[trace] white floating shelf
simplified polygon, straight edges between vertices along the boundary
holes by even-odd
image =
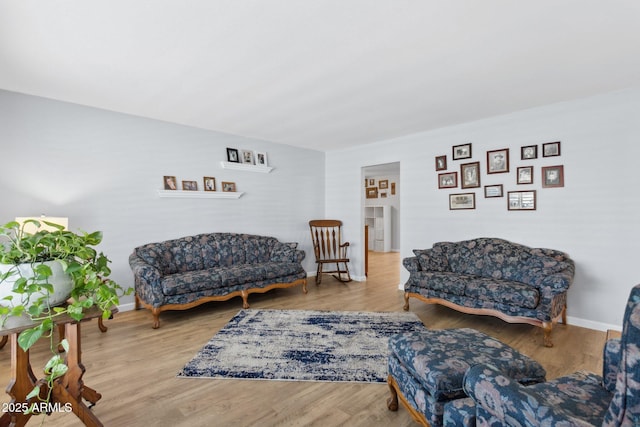
[[[247,164],[237,163],[231,162],[221,161],[222,168],[227,169],[247,171],[251,172],[264,173],[270,173],[273,169],[273,167],[264,166]]]
[[[213,199],[217,198],[222,199],[237,199],[241,197],[245,192],[229,192],[207,191],[194,191],[172,190],[158,190],[159,197],[168,198],[209,198]]]

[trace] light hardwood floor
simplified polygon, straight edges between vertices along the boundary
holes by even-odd
[[[183,312],[166,312],[161,315],[161,327],[153,331],[151,315],[145,310],[120,313],[106,323],[110,330],[104,334],[100,333],[95,322],[84,323],[82,328],[83,362],[86,368],[85,383],[103,394],[103,398],[92,410],[106,426],[348,426],[416,426],[402,406],[397,412],[389,412],[385,403],[389,394],[387,384],[368,384],[192,379],[177,378],[175,373],[219,330],[241,309],[240,297],[226,302],[211,303]],[[412,300],[410,310],[416,313],[427,327],[435,329],[463,327],[475,328],[497,338],[539,361],[547,370],[549,379],[583,369],[601,373],[601,353],[606,333],[573,326],[558,325],[553,332],[554,348],[542,346],[542,330],[528,325],[508,324],[496,318],[461,314],[445,307],[428,305]],[[321,286],[316,286],[313,278],[309,278],[309,293],[304,295],[300,287],[250,295],[251,308],[369,311],[402,311],[403,295],[398,289],[400,278],[400,258],[398,253],[383,254],[370,252],[369,275],[367,282],[340,283],[326,275]],[[45,426],[82,426],[73,414],[54,414],[46,419]],[[10,351],[6,346],[0,353],[0,384],[8,384]],[[45,360],[44,346],[39,344],[32,351],[32,360]],[[28,425],[37,425],[42,417],[35,417]],[[9,402],[9,396],[4,395],[1,402]]]

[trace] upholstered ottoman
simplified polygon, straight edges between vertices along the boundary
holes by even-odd
[[[524,385],[528,385],[545,381],[546,371],[539,363],[497,340],[476,330],[466,328],[445,330],[425,330],[394,335],[389,340],[388,379],[391,395],[387,403],[390,410],[398,410],[398,397],[415,420],[424,425],[435,427],[442,426],[444,406],[449,401],[465,397],[463,389],[463,378],[468,368],[480,363],[491,364]]]

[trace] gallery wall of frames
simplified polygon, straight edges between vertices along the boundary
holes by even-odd
[[[455,192],[449,193],[449,210],[464,210],[476,208],[476,189],[483,189],[483,198],[506,200],[506,208],[510,211],[531,211],[537,209],[537,190],[526,188],[540,178],[542,191],[547,189],[564,187],[564,165],[546,166],[536,166],[538,158],[561,157],[561,141],[531,145],[522,146],[519,153],[511,153],[509,148],[489,150],[474,159],[472,143],[452,146],[451,156],[445,155],[435,156],[435,168],[437,175],[438,188]],[[482,186],[483,177],[493,176],[499,174],[505,174],[505,182]],[[512,174],[508,174],[515,169],[515,180]]]

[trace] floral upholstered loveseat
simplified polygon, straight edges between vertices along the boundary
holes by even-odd
[[[461,427],[486,426],[490,427],[507,426],[517,427],[540,426],[556,427],[575,426],[640,426],[640,285],[631,290],[625,313],[621,338],[607,340],[603,353],[602,376],[582,370],[550,381],[524,387],[508,375],[492,366],[491,362],[474,366],[465,373],[464,390],[470,397],[447,403],[444,409],[444,426]]]
[[[409,310],[409,298],[415,298],[425,302],[441,304],[466,313],[496,316],[508,322],[527,323],[544,328],[544,345],[552,347],[551,334],[553,324],[561,318],[566,324],[566,312],[567,292],[573,280],[575,269],[574,262],[563,252],[551,249],[532,248],[498,238],[477,238],[458,242],[437,242],[429,249],[413,251],[416,256],[403,259],[403,265],[411,274],[405,286],[405,310]]]
[[[220,301],[241,295],[244,308],[248,308],[248,295],[252,293],[263,293],[275,288],[282,288],[302,285],[306,294],[306,272],[301,264],[306,254],[296,248],[298,243],[283,243],[272,237],[230,233],[210,233],[143,245],[134,249],[129,258],[129,263],[134,275],[136,296],[136,309],[141,305],[151,310],[154,318],[153,328],[159,328],[159,316],[162,311],[187,309],[209,301]]]

